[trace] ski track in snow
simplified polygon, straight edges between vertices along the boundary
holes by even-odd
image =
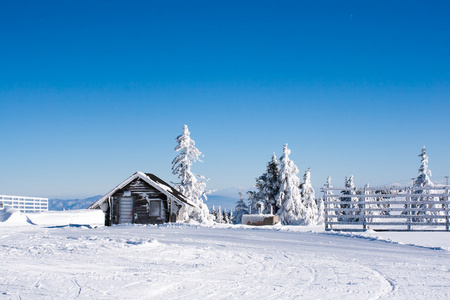
[[[2,258],[2,267],[0,271],[0,299],[129,299],[133,298],[146,299],[174,298],[178,299],[227,298],[256,299],[416,299],[420,298],[437,299],[450,299],[450,253],[444,250],[397,244],[370,238],[364,238],[340,234],[220,228],[212,228],[180,225],[158,226],[129,226],[100,227],[92,229],[68,227],[64,228],[43,228],[34,226],[18,228],[0,228],[0,254]]]

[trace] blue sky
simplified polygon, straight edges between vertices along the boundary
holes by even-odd
[[[263,171],[273,152],[280,156],[284,144],[288,143],[292,151],[291,157],[302,172],[311,166],[313,185],[318,189],[330,174],[334,186],[343,185],[344,177],[354,174],[356,184],[382,185],[397,182],[406,183],[418,173],[420,148],[426,144],[435,181],[442,181],[450,172],[449,148],[450,80],[450,4],[445,1],[246,1],[10,1],[0,5],[0,134],[1,152],[0,193],[55,197],[79,197],[103,194],[137,170],[154,173],[168,181],[177,181],[171,173],[171,162],[175,155],[175,137],[181,133],[183,124],[187,124],[198,147],[205,155],[204,162],[194,165],[194,171],[211,178],[208,187],[218,189],[234,186],[250,187]]]

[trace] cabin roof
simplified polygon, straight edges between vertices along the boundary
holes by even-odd
[[[123,188],[137,178],[141,179],[167,196],[173,199],[183,205],[196,206],[191,202],[186,197],[176,190],[170,185],[155,175],[150,173],[144,173],[138,171],[124,181],[118,185],[112,190],[98,200],[88,207],[88,209],[93,209],[100,208],[100,205],[104,202],[117,191]]]

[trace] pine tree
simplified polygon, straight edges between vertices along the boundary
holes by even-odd
[[[211,207],[209,214],[210,212],[210,215],[214,216],[214,220],[215,219],[216,213],[215,207],[213,204],[212,209]]]
[[[438,215],[440,212],[433,212],[428,209],[439,208],[439,197],[427,197],[426,194],[433,193],[433,190],[427,189],[423,190],[417,190],[413,193],[421,196],[412,197],[412,201],[423,202],[432,201],[436,202],[436,204],[431,204],[427,203],[421,204],[412,204],[410,208],[417,209],[417,211],[412,211],[410,215]],[[430,178],[432,174],[428,167],[428,157],[426,154],[426,149],[424,145],[419,156],[421,159],[421,164],[418,171],[419,175],[414,182],[414,187],[419,188],[423,187],[428,188],[435,187]],[[412,218],[412,221],[417,222],[433,222],[438,220],[431,218],[426,219]]]
[[[331,197],[326,199],[327,203],[327,209],[328,207],[327,214],[327,215],[332,216],[336,215],[335,210],[333,209],[337,208],[336,204],[331,204],[329,203],[335,201],[335,198]],[[331,182],[331,178],[329,175],[327,178],[327,182],[323,186],[327,189],[332,188]],[[333,195],[333,192],[331,191],[326,191],[325,196],[326,198],[326,195]],[[325,210],[323,213],[323,221],[325,221]],[[328,220],[330,221],[334,221],[336,220],[330,219]],[[324,211],[325,209],[325,204],[324,206]]]
[[[205,177],[192,173],[191,168],[193,163],[197,161],[201,162],[200,157],[202,154],[195,146],[195,142],[190,137],[190,133],[187,125],[184,125],[182,134],[176,138],[178,144],[175,148],[175,151],[180,152],[172,162],[172,172],[182,181],[174,187],[189,200],[194,203],[195,207],[188,206],[186,211],[187,213],[186,219],[193,219],[200,222],[212,221],[212,217],[209,213],[207,206],[203,201],[202,196],[206,201],[205,187],[206,189],[206,183],[200,180],[206,180]]]
[[[255,183],[256,190],[246,192],[249,196],[249,208],[252,213],[258,213],[257,203],[261,201],[264,205],[264,211],[261,213],[270,213],[272,209],[275,214],[279,208],[277,205],[276,197],[277,197],[279,190],[279,164],[274,153],[273,153],[271,161],[267,163],[267,168],[266,172],[256,179],[256,185]]]
[[[241,224],[242,218],[242,216],[249,213],[248,210],[248,206],[244,203],[242,192],[239,192],[239,201],[236,203],[234,220],[234,224]]]
[[[301,196],[302,202],[305,207],[303,217],[303,223],[307,225],[315,225],[319,217],[319,213],[317,205],[315,199],[315,192],[312,186],[311,182],[310,173],[310,169],[308,168],[303,177],[303,182],[301,192]]]
[[[279,178],[280,184],[280,189],[276,199],[277,201],[277,206],[281,208],[276,212],[279,216],[281,223],[285,225],[298,225],[304,223],[303,215],[305,209],[301,201],[300,187],[300,180],[297,176],[298,172],[299,172],[297,167],[292,160],[288,159],[291,152],[286,143],[283,150],[283,155],[280,159],[280,174]]]
[[[230,217],[226,210],[227,209],[224,209],[222,215],[222,220],[223,220],[222,222],[226,224],[232,223],[230,221]]]
[[[340,214],[349,216],[350,215],[359,215],[358,209],[357,211],[358,206],[356,203],[358,198],[354,197],[342,197],[340,202],[348,202],[339,206],[343,209],[354,209],[350,211],[341,211]],[[353,181],[353,175],[349,176],[351,177],[345,177],[345,188],[348,190],[344,190],[340,193],[343,195],[355,195],[355,191],[354,189],[355,187]],[[360,219],[358,218],[346,217],[344,218],[342,217],[338,219],[344,222],[356,222]]]
[[[267,173],[264,173],[264,174],[257,178],[255,188],[256,186],[256,191],[249,193],[250,197],[249,196],[251,212],[254,214],[258,212],[257,202],[264,202],[265,197],[264,194],[265,184],[267,180]]]
[[[421,157],[421,164],[418,171],[419,175],[418,176],[414,182],[414,187],[433,187],[434,185],[431,181],[430,176],[431,178],[432,174],[431,170],[429,170],[428,165],[428,157],[426,154],[426,149],[424,145],[423,147],[420,154],[419,153],[419,157]]]
[[[279,164],[276,158],[275,152],[273,153],[271,161],[267,165],[267,170],[264,177],[264,182],[262,192],[262,200],[265,206],[265,210],[266,211],[262,212],[267,214],[271,212],[271,207],[275,215],[280,207],[277,206],[276,198],[279,192],[280,187],[279,174],[280,173],[279,168]]]
[[[215,222],[219,223],[223,223],[223,215],[221,207],[219,206],[218,210],[215,213]]]
[[[371,213],[374,215],[390,215],[390,203],[386,203],[390,198],[382,195],[388,195],[396,192],[393,190],[377,190],[373,193],[378,196],[376,197],[375,198],[375,208],[381,208],[385,210],[375,211]]]

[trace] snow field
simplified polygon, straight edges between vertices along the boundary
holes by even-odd
[[[0,298],[67,299],[81,298],[110,299],[160,299],[164,298],[191,299],[213,298],[268,299],[381,299],[404,299],[409,298],[448,299],[450,295],[450,257],[448,251],[381,241],[374,238],[340,234],[259,228],[243,226],[223,226],[205,227],[177,224],[156,226],[139,226],[129,225],[88,229],[84,227],[44,228],[36,226],[10,227],[0,227],[0,254],[2,258],[2,267],[0,271]]]

